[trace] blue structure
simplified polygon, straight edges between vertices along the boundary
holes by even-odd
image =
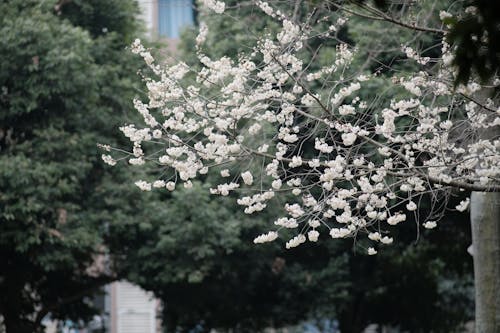
[[[194,25],[193,0],[159,0],[158,5],[158,19],[159,35],[163,37],[174,38],[179,38],[180,33],[184,27]]]

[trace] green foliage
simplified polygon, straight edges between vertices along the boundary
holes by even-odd
[[[440,224],[439,229],[426,232],[416,241],[415,221],[410,221],[399,230],[394,244],[382,250],[374,257],[356,256],[350,260],[350,276],[353,288],[349,290],[350,297],[340,312],[342,332],[358,332],[370,322],[412,332],[454,332],[464,323],[473,317],[472,304],[473,304],[472,259],[464,250],[471,243],[468,218],[456,213],[450,213]]]
[[[140,12],[136,1],[132,1],[110,0],[106,1],[92,0],[72,0],[61,3],[55,7],[56,13],[70,20],[73,24],[82,28],[89,32],[94,38],[104,36],[110,34],[116,34],[118,41],[124,45],[128,45],[130,41],[137,37],[138,31],[142,28],[137,18]]]
[[[129,203],[140,200],[140,196],[128,186],[119,193],[115,201],[107,202],[104,195],[116,189],[116,183],[129,179],[121,169],[111,171],[102,164],[96,146],[98,142],[118,142],[116,128],[131,108],[131,101],[140,82],[135,74],[140,62],[130,56],[124,48],[131,40],[134,27],[135,1],[119,1],[120,6],[106,7],[100,2],[85,2],[85,10],[75,1],[71,5],[60,2],[58,8],[55,1],[25,1],[13,0],[0,2],[0,260],[3,265],[0,274],[0,310],[8,332],[34,332],[40,330],[40,322],[49,311],[52,318],[87,319],[93,312],[92,307],[83,300],[104,284],[116,278],[101,267],[95,267],[95,258],[107,252],[104,241],[114,236],[107,234],[106,225],[115,220],[134,220],[138,215],[137,211],[128,210]],[[99,27],[98,22],[109,20],[109,33],[96,34],[88,27]]]
[[[457,18],[448,18],[447,23],[451,25],[451,29],[447,37],[448,41],[455,47],[455,52],[454,64],[459,68],[456,80],[456,84],[462,83],[466,84],[469,79],[477,75],[483,82],[487,82],[497,74],[500,67],[500,18],[498,14],[500,10],[500,3],[497,1],[477,0],[465,2],[467,6],[473,6],[475,10],[470,11]]]
[[[267,228],[273,217],[269,212],[250,217],[243,214],[230,203],[235,198],[218,198],[207,193],[212,176],[205,184],[195,182],[192,189],[180,189],[163,199],[165,206],[159,200],[149,200],[144,209],[150,212],[147,221],[137,224],[112,223],[109,230],[120,239],[130,239],[121,250],[117,266],[127,274],[130,280],[153,292],[164,301],[164,322],[171,331],[187,332],[194,328],[258,332],[267,327],[285,327],[316,318],[338,320],[343,332],[358,332],[371,323],[396,327],[414,332],[451,332],[460,324],[471,318],[472,290],[471,269],[472,261],[464,251],[470,243],[469,222],[463,215],[451,214],[440,223],[439,229],[420,235],[418,242],[414,221],[409,220],[398,232],[395,244],[380,250],[379,255],[368,257],[353,250],[352,240],[330,240],[328,235],[323,235],[317,244],[308,243],[292,250],[284,250],[283,241],[262,245],[255,245],[250,241]]]
[[[273,216],[264,215],[247,217],[227,201],[235,198],[218,198],[208,194],[209,185],[195,182],[193,188],[188,190],[177,189],[166,201],[167,208],[158,207],[154,200],[146,209],[151,212],[150,227],[111,225],[112,233],[124,233],[136,241],[125,251],[119,264],[122,269],[129,272],[129,279],[152,291],[165,302],[164,311],[165,324],[172,329],[188,330],[201,324],[207,330],[214,327],[222,329],[232,328],[242,332],[255,332],[267,327],[281,327],[307,319],[311,311],[317,310],[316,299],[321,298],[328,307],[341,302],[347,296],[345,291],[350,282],[342,268],[348,258],[344,255],[330,257],[328,247],[339,247],[341,243],[324,242],[316,246],[304,247],[295,251],[284,252],[281,244],[271,244],[264,246],[257,246],[250,241],[265,229]]]

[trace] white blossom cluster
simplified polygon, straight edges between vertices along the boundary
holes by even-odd
[[[390,231],[393,226],[403,223],[418,210],[421,201],[427,194],[436,199],[440,194],[479,186],[484,190],[498,189],[500,176],[500,138],[489,134],[500,125],[500,109],[493,99],[478,97],[481,86],[475,82],[453,90],[454,70],[442,59],[423,58],[410,46],[402,47],[406,56],[422,66],[422,70],[409,77],[394,77],[393,88],[407,91],[406,97],[391,100],[385,106],[367,111],[370,100],[362,100],[358,95],[373,76],[350,68],[357,51],[346,44],[338,43],[335,59],[326,67],[307,61],[300,56],[305,42],[335,30],[319,31],[307,21],[297,22],[265,1],[255,1],[256,6],[279,23],[282,29],[274,35],[267,33],[256,40],[255,47],[235,60],[225,57],[213,60],[202,51],[208,32],[207,25],[201,24],[196,42],[198,59],[203,67],[198,70],[183,63],[167,66],[157,66],[150,53],[136,40],[131,50],[141,56],[156,76],[147,78],[148,101],[134,101],[135,107],[144,120],[144,124],[129,124],[120,128],[132,145],[127,162],[133,165],[152,164],[162,169],[162,179],[150,182],[141,180],[135,183],[143,191],[164,187],[172,191],[179,182],[190,188],[192,180],[214,168],[224,178],[234,177],[232,181],[220,183],[209,191],[213,194],[227,196],[238,190],[237,202],[248,215],[260,212],[278,195],[284,198],[283,215],[274,222],[276,229],[255,238],[255,244],[276,240],[281,229],[296,229],[296,235],[286,242],[286,248],[293,248],[307,241],[316,242],[323,227],[332,238],[358,237],[363,234],[372,245],[366,250],[370,256],[377,253],[376,247],[393,243]],[[430,229],[437,227],[439,212],[432,213],[419,221],[423,227]],[[203,0],[202,4],[217,13],[226,11],[223,1]],[[107,164],[114,165],[117,161],[110,155],[102,155]],[[344,24],[345,20],[332,19],[331,28]],[[467,210],[467,199],[455,208],[460,211]],[[195,74],[196,82],[184,78],[190,70]],[[426,67],[432,64],[435,73],[429,76]],[[445,44],[443,58],[449,57],[449,48]],[[330,89],[317,90],[318,85]]]
[[[222,14],[224,12],[225,8],[225,3],[221,1],[213,0],[201,0],[201,4],[207,8],[213,11],[218,14]]]

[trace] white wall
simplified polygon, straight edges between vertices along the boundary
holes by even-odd
[[[154,37],[154,32],[157,31],[158,0],[138,0],[139,6],[141,10],[141,14],[140,17],[145,23],[149,37]]]
[[[112,319],[116,324],[116,333],[156,333],[156,312],[158,302],[151,293],[146,292],[137,286],[125,281],[116,282],[113,289],[114,307],[113,312],[117,317]]]

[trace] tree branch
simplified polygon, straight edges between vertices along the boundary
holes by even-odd
[[[427,32],[440,34],[444,34],[448,31],[441,29],[433,28],[414,25],[408,24],[394,18],[386,14],[381,11],[367,5],[364,5],[357,2],[351,2],[361,8],[369,11],[378,16],[375,16],[366,14],[355,11],[336,4],[333,1],[331,4],[338,9],[359,17],[365,18],[378,21],[386,21],[400,26],[406,28],[411,29],[417,31]]]

